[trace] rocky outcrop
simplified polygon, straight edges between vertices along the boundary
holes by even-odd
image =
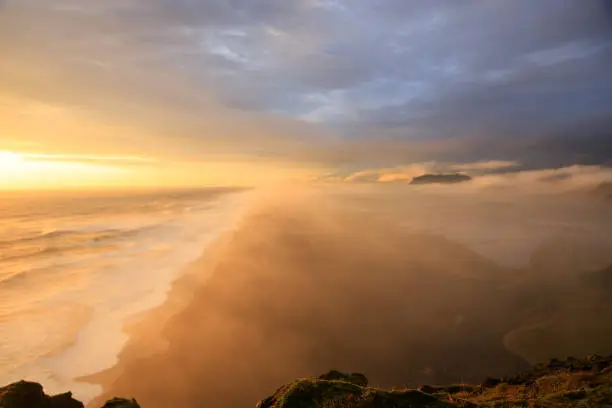
[[[367,387],[367,379],[364,375],[355,373],[343,373],[336,371],[332,371],[317,378],[307,378],[297,380],[280,388],[277,392],[259,403],[256,408],[314,408],[319,407],[374,408],[424,408],[475,407],[476,405],[459,398],[452,400],[448,399],[446,395],[440,396],[413,389],[397,390],[386,390]]]
[[[20,381],[1,388],[0,389],[0,408],[84,408],[84,404],[73,398],[71,392],[60,394],[53,396],[49,396],[44,393],[42,385],[34,382]],[[135,400],[129,400],[116,398],[107,402],[103,408],[140,408]]]
[[[129,400],[121,398],[114,398],[110,400],[102,407],[105,408],[140,408],[138,404],[135,399]]]
[[[317,378],[324,380],[330,380],[328,381],[335,380],[344,381],[350,383],[360,386],[368,386],[368,380],[363,374],[357,373],[343,373],[336,370],[332,370],[327,373],[320,376]]]
[[[411,408],[447,408],[453,406],[449,403],[442,401],[431,395],[414,390],[403,392],[385,391],[365,388],[339,381],[331,381],[323,380],[307,379],[297,381],[280,389],[272,396],[259,403],[256,408],[293,408],[338,407],[361,407],[365,408],[384,407]]]
[[[48,396],[43,392],[43,388],[40,384],[31,382],[22,381],[0,388],[0,408],[83,408],[83,404],[73,398],[70,392],[54,396]]]
[[[334,370],[315,378],[302,378],[282,386],[272,395],[257,404],[257,408],[433,408],[537,407],[556,408],[578,407],[601,408],[612,406],[612,356],[591,355],[585,359],[569,358],[565,360],[552,359],[515,376],[502,378],[487,378],[479,385],[449,385],[443,386],[423,385],[417,389],[384,389],[369,387],[367,377],[358,373],[345,373]],[[83,404],[73,398],[70,392],[53,396],[45,395],[42,385],[32,382],[20,381],[0,389],[0,408],[83,408]],[[140,408],[136,400],[115,398],[108,401],[102,408]]]
[[[464,408],[493,407],[539,407],[556,408],[579,407],[601,408],[612,406],[612,356],[602,356],[594,355],[584,359],[569,358],[565,360],[554,359],[535,366],[525,372],[515,376],[503,378],[486,378],[481,385],[453,385],[441,386],[423,385],[417,389],[387,390],[369,387],[355,383],[354,379],[359,378],[361,384],[367,384],[367,379],[361,374],[349,374],[333,371],[319,377],[299,379],[280,388],[275,393],[258,404],[257,408],[313,408],[324,407],[347,408],[441,408],[460,407]]]
[[[451,174],[426,174],[413,178],[410,184],[420,185],[425,184],[453,184],[472,180],[470,176],[464,174],[456,173]]]

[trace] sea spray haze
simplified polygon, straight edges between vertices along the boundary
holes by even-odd
[[[48,389],[56,393],[70,388],[86,400],[100,391],[94,386],[73,382],[76,377],[97,372],[112,365],[126,338],[121,330],[127,319],[164,301],[170,284],[186,265],[199,257],[208,243],[212,242],[224,231],[234,226],[243,211],[247,193],[241,190],[221,189],[183,190],[132,194],[126,193],[85,194],[81,193],[3,194],[0,203],[0,384],[25,378],[43,382]]]
[[[365,373],[373,385],[394,386],[458,382],[514,374],[541,360],[612,352],[612,240],[612,0],[575,0],[0,0],[0,191],[20,192],[0,195],[0,384],[23,378],[42,382],[50,394],[70,390],[94,408],[112,396],[135,397],[145,408],[248,407],[296,378],[336,370]],[[149,188],[195,188],[204,187],[250,187],[250,191],[198,190],[132,194]],[[123,194],[36,194],[43,190],[97,191],[122,189]]]
[[[582,279],[610,263],[611,245],[607,237],[612,224],[612,209],[608,202],[583,195],[532,194],[510,191],[477,191],[467,185],[419,187],[403,185],[335,185],[304,189],[281,189],[251,210],[223,244],[213,249],[216,254],[210,278],[197,288],[189,304],[160,327],[156,312],[145,318],[132,334],[118,365],[88,381],[104,383],[105,393],[91,404],[92,408],[115,395],[133,396],[146,407],[189,406],[248,406],[274,392],[279,385],[299,377],[318,375],[332,367],[367,373],[373,384],[385,387],[482,381],[486,376],[510,375],[527,369],[531,362],[557,356],[588,354],[607,347],[612,341],[610,295],[601,287]],[[168,346],[161,352],[142,357],[153,334],[162,337]],[[184,291],[177,287],[169,299],[184,297]]]

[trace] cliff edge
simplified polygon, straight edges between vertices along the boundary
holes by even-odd
[[[546,363],[537,365],[525,372],[515,376],[503,378],[488,378],[479,385],[467,385],[463,384],[446,386],[423,385],[417,389],[398,389],[386,390],[368,387],[366,378],[360,374],[344,374],[337,371],[333,371],[322,377],[299,379],[278,389],[275,393],[258,404],[257,408],[436,408],[461,407],[465,408],[490,407],[503,407],[564,408],[571,407],[594,408],[612,407],[612,355],[605,357],[595,355],[583,360],[579,360],[571,357],[564,361],[553,359]]]
[[[595,355],[581,360],[571,357],[563,361],[555,359],[536,365],[529,370],[516,376],[501,378],[488,378],[478,385],[463,384],[444,386],[424,385],[416,389],[395,389],[387,390],[368,386],[368,380],[364,375],[356,373],[344,373],[334,370],[316,378],[305,378],[296,380],[281,387],[272,395],[257,404],[257,408],[453,408],[503,407],[564,408],[570,407],[601,408],[612,406],[612,355],[606,356]],[[73,398],[70,392],[53,396],[44,394],[42,385],[32,382],[20,381],[0,389],[0,408],[83,408],[83,404]],[[106,403],[102,408],[141,408],[135,400],[115,398]]]

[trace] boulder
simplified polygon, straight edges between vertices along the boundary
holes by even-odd
[[[44,393],[43,388],[40,384],[32,382],[20,381],[1,388],[0,389],[0,408],[84,408],[83,404],[72,398],[72,393],[66,393],[54,396],[48,396]]]
[[[108,401],[107,401],[103,408],[140,408],[139,404],[137,403],[135,399],[127,400],[129,399],[118,398],[114,398]]]
[[[72,393],[68,392],[52,396],[47,395],[44,393],[42,385],[34,382],[20,381],[1,388],[0,389],[0,408],[84,408],[83,403],[73,398]],[[141,408],[135,400],[130,400],[119,398],[114,398],[106,403],[103,408]]]
[[[295,381],[282,387],[273,395],[258,403],[257,408],[296,408],[337,407],[382,408],[446,408],[463,406],[470,407],[469,403],[459,405],[439,398],[433,395],[416,390],[395,391],[370,388],[366,386],[357,385],[354,381],[361,382],[366,378],[361,375],[347,374],[333,370],[317,378],[308,378]]]

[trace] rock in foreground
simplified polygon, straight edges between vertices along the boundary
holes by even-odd
[[[79,401],[72,398],[72,393],[69,392],[53,396],[49,396],[45,394],[41,385],[37,383],[24,381],[20,381],[1,388],[0,389],[0,408],[84,408],[84,405]],[[140,408],[135,400],[128,400],[116,398],[107,402],[103,408]]]
[[[343,374],[337,371],[332,371],[317,378],[309,378],[297,380],[280,388],[274,395],[260,402],[256,408],[317,408],[321,407],[338,408],[348,407],[361,408],[428,408],[471,407],[476,406],[465,401],[453,403],[433,395],[416,390],[384,390],[367,387],[367,379],[361,374]]]
[[[423,386],[416,390],[385,390],[367,387],[367,379],[359,374],[344,374],[334,371],[317,378],[300,379],[282,387],[273,395],[260,402],[257,408],[440,408],[461,407],[466,408],[489,407],[522,408],[526,407],[541,408],[565,408],[572,407],[595,408],[612,407],[612,357],[593,356],[583,360],[570,358],[564,361],[556,360],[535,366],[529,371],[516,376],[498,379],[488,378],[480,385]]]
[[[552,359],[546,363],[536,365],[529,370],[514,376],[502,378],[488,378],[479,385],[451,385],[443,386],[423,385],[418,389],[386,390],[369,387],[366,376],[356,373],[344,373],[334,370],[315,378],[303,378],[282,386],[273,395],[258,403],[256,408],[472,408],[485,407],[526,408],[566,408],[570,407],[593,408],[612,408],[612,355],[606,356],[593,355],[585,359],[569,358],[565,360]],[[50,397],[44,393],[41,385],[33,382],[20,381],[0,389],[0,408],[83,408],[83,404],[73,398],[70,392]],[[113,398],[101,408],[140,408],[136,400]],[[180,408],[197,408],[185,406]]]

